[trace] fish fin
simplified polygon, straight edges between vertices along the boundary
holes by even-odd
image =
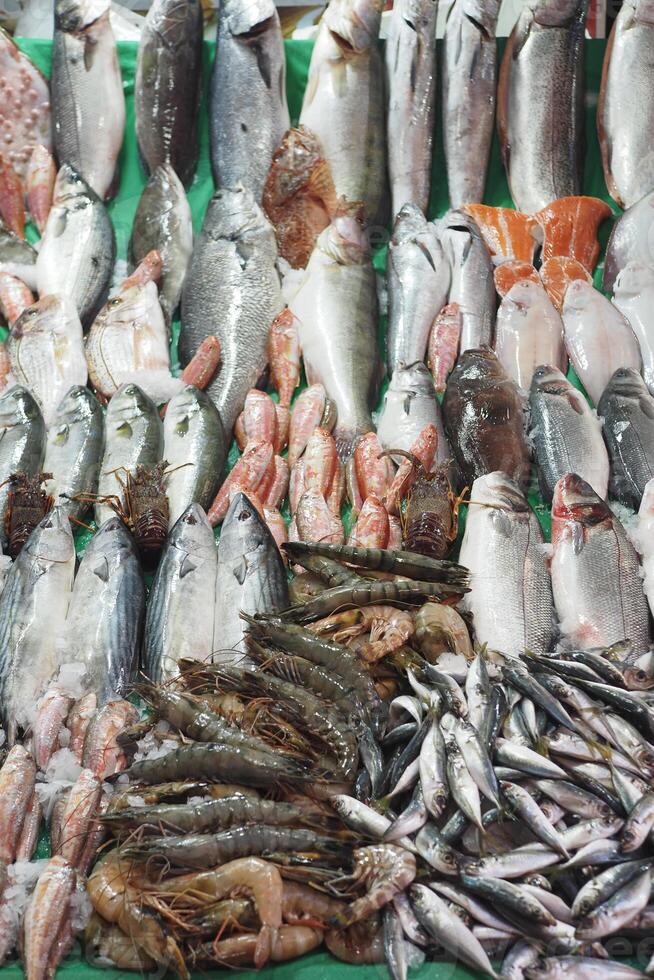
[[[233,568],[233,573],[240,586],[244,583],[248,570],[248,563],[246,557],[242,556],[235,564]]]
[[[93,573],[104,582],[107,582],[109,578],[109,565],[106,556],[101,556],[93,569]]]
[[[336,449],[340,460],[345,463],[350,459],[359,440],[361,434],[349,429],[342,428],[337,425],[333,432],[336,445]]]
[[[184,578],[188,574],[197,569],[198,563],[192,559],[190,555],[186,554],[182,562],[180,570],[180,578]]]

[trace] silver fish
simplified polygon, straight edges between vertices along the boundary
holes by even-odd
[[[463,212],[454,210],[447,213],[439,223],[440,240],[451,269],[451,280],[448,302],[458,304],[461,316],[461,330],[459,353],[492,343],[496,309],[496,294],[491,256],[475,221]]]
[[[388,134],[388,164],[393,218],[406,203],[415,204],[423,213],[427,210],[431,179],[436,79],[436,22],[438,10],[438,0],[399,0],[393,6],[385,45],[386,83],[388,98],[387,128]]]
[[[228,438],[243,406],[248,391],[256,385],[266,366],[269,326],[283,307],[276,265],[277,252],[274,231],[250,192],[241,186],[217,191],[209,203],[201,233],[195,245],[182,294],[182,327],[179,340],[180,357],[184,365],[188,363],[206,337],[214,333],[221,343],[222,359],[218,373],[207,389],[218,409]]]
[[[233,187],[240,181],[259,203],[273,154],[290,124],[285,87],[285,60],[280,22],[273,0],[221,0],[219,5],[216,56],[212,77],[209,103],[211,159],[215,184],[219,188]]]
[[[507,980],[523,980],[525,974],[525,970],[537,962],[540,956],[540,951],[539,947],[530,943],[523,939],[518,939],[507,953],[502,963],[501,974]]]
[[[152,682],[163,683],[178,673],[177,662],[183,658],[207,660],[212,652],[217,564],[217,551],[212,529],[202,508],[197,504],[190,504],[170,532],[163,550],[148,599],[144,632],[143,669]]]
[[[651,393],[654,393],[654,320],[652,313],[654,306],[654,267],[643,263],[631,262],[620,270],[615,280],[613,303],[627,319],[638,341],[643,364],[642,375]]]
[[[636,917],[649,902],[651,890],[651,870],[647,868],[617,891],[603,904],[595,908],[576,924],[576,938],[587,941],[599,939],[616,932],[624,925]]]
[[[654,475],[654,400],[640,374],[633,369],[621,368],[614,373],[598,404],[598,414],[603,418],[604,433],[611,462],[610,491],[612,496],[628,507],[638,511],[646,485]]]
[[[504,780],[501,784],[502,792],[512,809],[527,825],[537,838],[560,853],[567,859],[569,855],[562,843],[558,832],[528,791],[521,786]]]
[[[408,452],[426,425],[431,424],[435,426],[438,432],[438,444],[435,463],[443,462],[451,457],[451,453],[444,430],[441,411],[430,372],[422,361],[405,366],[398,366],[394,371],[384,398],[383,404],[377,427],[377,434],[384,449],[401,449]]]
[[[20,471],[33,476],[40,471],[45,449],[46,429],[39,405],[29,390],[20,386],[14,386],[0,396],[0,543],[6,545],[7,539],[4,528],[4,520],[7,510],[10,490],[9,476]]]
[[[25,240],[21,239],[11,231],[4,221],[0,217],[0,269],[20,279],[33,291],[37,290],[36,275],[36,262],[38,254],[34,248]]]
[[[125,125],[125,100],[115,40],[109,17],[110,0],[56,0],[51,80],[54,146],[59,165],[68,164],[83,177],[101,200],[110,195],[116,184],[118,156],[122,145]]]
[[[654,238],[652,238],[652,228],[654,220],[654,190],[624,212],[613,225],[606,249],[602,285],[604,290],[608,292],[613,291],[615,281],[618,275],[628,264],[633,262],[648,266],[654,265]]]
[[[554,364],[563,372],[567,371],[568,360],[564,344],[562,319],[541,283],[528,280],[518,280],[503,297],[496,315],[494,348],[500,362],[507,372],[523,390],[528,390],[537,367],[542,364]]]
[[[410,898],[413,909],[420,923],[436,942],[473,969],[479,970],[495,979],[497,976],[481,944],[460,918],[450,909],[445,901],[424,885],[414,884],[410,890]]]
[[[529,980],[593,980],[597,977],[598,963],[602,972],[603,980],[642,980],[644,974],[639,970],[623,962],[580,956],[555,956],[538,959],[536,963],[528,965],[524,971],[524,976]]]
[[[517,210],[533,214],[559,198],[580,194],[583,163],[583,110],[584,32],[589,0],[535,0],[523,8],[507,43],[500,70],[498,90],[498,126],[501,146],[512,198]]]
[[[448,14],[443,41],[442,87],[443,91],[443,136],[450,203],[453,208],[483,201],[490,150],[495,118],[497,53],[495,34],[501,0],[455,0]]]
[[[52,482],[47,486],[58,507],[71,518],[80,518],[89,507],[91,498],[97,491],[100,463],[102,457],[104,430],[104,414],[96,398],[87,387],[73,386],[64,396],[48,429],[43,471],[52,474]]]

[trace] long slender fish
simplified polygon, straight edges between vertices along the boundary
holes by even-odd
[[[450,203],[453,208],[483,201],[495,116],[497,59],[496,26],[501,0],[455,0],[448,14],[443,41],[442,83],[443,99],[443,135]]]
[[[40,471],[45,449],[46,428],[38,402],[27,388],[14,386],[0,396],[0,543],[4,546],[7,542],[4,526],[10,492],[9,477],[13,474],[20,471],[32,476]]]
[[[58,507],[71,518],[80,518],[89,507],[92,498],[97,490],[104,435],[104,414],[98,401],[88,387],[76,385],[68,390],[59,404],[51,424],[48,429],[43,471],[53,475],[48,487]]]
[[[654,398],[649,392],[640,374],[632,369],[620,368],[613,375],[598,404],[598,414],[604,421],[604,433],[611,463],[610,494],[625,505],[635,510],[639,508],[646,485],[654,475]]]
[[[627,319],[638,341],[643,364],[642,375],[651,393],[654,393],[654,297],[654,267],[643,263],[631,262],[620,270],[614,284],[613,303]]]
[[[534,0],[523,8],[507,43],[500,70],[498,93],[498,127],[504,162],[513,201],[517,209],[526,213],[535,213],[555,200],[580,193],[583,163],[583,116],[584,32],[589,0]]]
[[[458,304],[461,318],[460,352],[492,344],[496,309],[496,294],[491,256],[475,220],[460,210],[448,211],[439,224],[440,240],[451,267],[451,281],[448,302]]]
[[[606,249],[602,286],[606,292],[613,290],[617,276],[631,262],[649,266],[654,265],[654,240],[651,235],[654,222],[654,190],[623,213],[613,225]]]

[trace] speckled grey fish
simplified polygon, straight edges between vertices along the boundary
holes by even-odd
[[[179,341],[180,360],[186,366],[206,336],[213,334],[219,338],[222,354],[219,370],[207,389],[218,409],[228,438],[250,388],[255,387],[267,364],[267,347],[270,324],[283,307],[278,274],[276,268],[277,250],[274,231],[250,191],[239,185],[231,189],[218,190],[210,201],[200,235],[195,245],[182,294],[182,326]]]
[[[462,211],[451,210],[438,223],[440,241],[451,268],[451,279],[448,303],[457,303],[460,309],[462,326],[458,353],[492,343],[494,330],[497,296],[494,283],[492,259],[476,222]]]
[[[87,546],[75,578],[65,624],[66,662],[85,664],[86,674],[82,681],[86,690],[96,692],[100,705],[113,698],[125,695],[137,669],[145,606],[145,584],[134,538],[120,517],[114,515],[103,524]]]
[[[46,429],[39,405],[28,389],[20,386],[14,386],[0,396],[0,543],[5,546],[7,539],[4,528],[4,518],[6,513],[10,491],[9,478],[13,473],[22,472],[32,475],[40,471],[45,449]]]
[[[53,474],[47,490],[55,497],[55,503],[72,518],[80,518],[90,505],[90,499],[97,490],[104,435],[104,414],[98,400],[87,387],[76,385],[69,389],[57,408],[56,414],[48,430],[43,471]],[[87,500],[76,500],[79,496]]]
[[[500,70],[498,90],[498,127],[504,163],[515,208],[526,213],[534,213],[560,198],[580,194],[583,165],[584,30],[589,0],[533,0],[523,7],[507,43]]]
[[[169,527],[173,526],[190,504],[197,503],[206,510],[212,502],[220,484],[228,449],[220,417],[217,409],[207,394],[191,385],[187,385],[169,401],[163,427],[163,457],[169,465],[166,486],[170,509]]]
[[[159,165],[170,163],[182,182],[187,185],[191,182],[196,169],[199,152],[198,131],[203,31],[203,14],[200,0],[154,0],[143,22],[138,52],[134,90],[135,126],[139,153],[146,172],[151,175]]]
[[[163,432],[161,419],[156,406],[146,394],[135,384],[129,383],[120,388],[110,401],[105,417],[105,439],[98,484],[99,498],[115,496],[122,500],[124,483],[128,473],[133,474],[138,466],[153,466],[160,460],[163,446]],[[109,504],[98,501],[95,506],[95,522],[100,526],[115,513]]]
[[[438,10],[438,0],[396,0],[390,14],[385,50],[386,70],[386,85],[388,96],[387,129],[388,135],[388,164],[393,218],[404,205],[411,202],[426,213],[429,197],[431,178],[436,79],[436,22]]]
[[[215,184],[218,188],[232,187],[239,182],[260,202],[273,154],[290,124],[285,87],[285,59],[280,21],[273,0],[219,0],[215,63],[212,75],[209,107],[211,159]]]
[[[451,457],[451,452],[444,430],[441,411],[431,374],[423,362],[419,361],[406,367],[398,366],[392,376],[385,395],[377,426],[377,434],[384,449],[398,448],[409,451],[424,427],[429,424],[436,426],[438,433],[438,442],[436,462],[441,462]]]
[[[638,511],[647,482],[654,476],[654,400],[640,374],[633,369],[621,368],[614,373],[598,404],[598,414],[604,421],[604,433],[611,462],[610,489],[611,495],[630,508]]]
[[[611,292],[618,275],[630,262],[640,263],[650,267],[654,265],[654,236],[652,232],[654,225],[654,190],[623,213],[613,225],[606,249],[602,284],[604,291]]]
[[[495,33],[500,4],[500,0],[455,0],[448,14],[443,42],[442,84],[443,96],[443,137],[450,203],[454,209],[472,203],[482,203],[495,119],[497,53]]]
[[[155,169],[144,189],[134,219],[129,247],[132,264],[136,267],[151,250],[158,250],[162,261],[162,270],[159,285],[159,302],[169,325],[178,306],[193,247],[193,231],[191,210],[182,184],[170,164],[163,164]]]
[[[178,661],[185,657],[205,661],[211,656],[213,642],[217,563],[217,550],[213,532],[204,512],[198,504],[191,504],[181,516],[168,535],[148,598],[143,645],[143,669],[152,682],[161,683],[176,675]]]

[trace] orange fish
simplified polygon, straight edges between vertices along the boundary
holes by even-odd
[[[612,213],[611,208],[603,201],[597,198],[584,196],[571,196],[556,200],[537,213],[534,217],[542,229],[544,236],[542,252],[542,262],[561,256],[575,259],[583,265],[591,274],[594,270],[600,253],[600,246],[597,236],[598,228]]]
[[[540,282],[539,276],[537,271],[531,263],[518,260],[509,260],[496,267],[494,271],[494,278],[496,290],[501,297],[504,297],[517,282],[526,279],[535,282]]]
[[[475,204],[471,204],[463,208],[476,222],[491,254],[506,259],[515,259],[532,263],[537,242],[534,232],[537,226],[536,220],[531,216],[509,208]]]
[[[559,312],[561,312],[565,293],[570,283],[576,280],[582,280],[592,284],[591,275],[581,262],[573,258],[559,256],[548,259],[540,268],[540,275],[543,283],[553,304]]]

